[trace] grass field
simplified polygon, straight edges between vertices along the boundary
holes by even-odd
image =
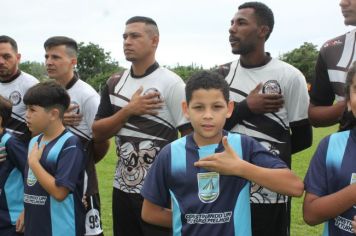
[[[110,150],[104,160],[100,162],[97,166],[101,199],[102,217],[104,232],[106,236],[112,236],[112,223],[111,202],[112,186],[114,171],[117,159],[115,152],[115,145],[112,143]],[[313,130],[313,146],[297,154],[292,157],[292,170],[303,179],[308,167],[311,158],[320,140],[327,135],[336,131],[336,126],[329,128],[318,128]],[[308,236],[321,235],[322,229],[322,225],[311,227],[305,224],[302,217],[302,207],[303,197],[301,198],[294,198],[292,201],[292,213],[291,236]]]

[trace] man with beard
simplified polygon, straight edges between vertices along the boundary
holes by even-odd
[[[6,124],[6,129],[18,137],[26,143],[31,139],[31,135],[26,125],[25,118],[26,107],[23,102],[23,97],[27,90],[34,85],[38,83],[38,80],[34,77],[22,71],[20,71],[18,66],[22,55],[18,53],[18,49],[16,41],[10,37],[3,34],[0,38],[0,93],[3,97],[7,98],[11,101],[13,106],[11,118],[7,125]]]
[[[235,107],[233,115],[227,121],[225,128],[233,132],[237,132],[251,136],[257,140],[271,152],[278,156],[291,168],[291,154],[305,149],[311,145],[312,137],[312,130],[307,118],[308,100],[309,100],[305,78],[299,70],[288,64],[272,57],[265,50],[265,43],[272,31],[274,24],[274,17],[272,11],[265,4],[257,2],[248,2],[239,6],[238,10],[231,22],[231,26],[229,30],[232,52],[241,56],[237,60],[219,67],[218,71],[223,74],[230,87],[231,99],[235,101]],[[286,196],[275,193],[254,184],[251,188],[251,206],[253,235],[267,235],[282,236],[289,235],[290,215],[290,199]]]
[[[113,228],[115,236],[170,235],[170,230],[147,224],[141,220],[141,211],[143,198],[140,193],[146,175],[150,167],[160,150],[167,144],[178,138],[178,129],[183,135],[190,131],[189,122],[184,118],[180,103],[184,100],[184,82],[179,76],[158,64],[155,58],[155,54],[159,41],[159,32],[156,22],[148,17],[137,16],[129,19],[126,23],[126,27],[123,36],[123,46],[126,59],[132,63],[131,68],[120,74],[114,75],[109,79],[101,94],[101,100],[93,127],[94,138],[100,141],[116,136],[117,154],[119,158],[114,179],[112,207],[113,215]]]

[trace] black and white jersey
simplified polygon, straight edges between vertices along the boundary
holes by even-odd
[[[100,95],[90,85],[83,81],[79,79],[75,79],[74,84],[66,89],[70,97],[71,104],[78,105],[78,109],[73,110],[72,112],[83,115],[83,119],[80,121],[79,125],[74,127],[70,126],[68,127],[73,133],[86,140],[90,140],[92,137],[92,125],[94,121],[100,101]]]
[[[3,97],[7,98],[11,101],[13,106],[11,119],[7,126],[7,130],[19,137],[23,140],[27,141],[31,138],[30,133],[26,124],[25,117],[26,107],[23,102],[23,98],[28,89],[39,82],[36,78],[31,75],[21,71],[17,77],[8,81],[0,81],[0,93]]]
[[[355,49],[356,43],[356,29],[345,34],[332,39],[328,41],[321,47],[316,66],[316,73],[315,80],[311,87],[310,95],[311,103],[318,106],[329,106],[333,104],[334,100],[343,102],[345,93],[345,81],[348,69],[356,59]]]
[[[254,114],[249,117],[238,122],[230,131],[236,132],[253,137],[261,143],[268,150],[278,156],[290,166],[291,162],[291,145],[290,124],[296,122],[307,119],[307,113],[309,102],[306,81],[302,73],[291,65],[277,59],[272,58],[270,62],[260,67],[252,68],[245,68],[240,64],[238,60],[223,66],[229,71],[225,79],[230,86],[230,99],[237,103],[245,100],[248,95],[260,82],[264,85],[260,93],[275,93],[282,94],[284,98],[284,105],[277,113]],[[268,203],[284,202],[287,200],[285,197],[267,190],[265,192],[260,186],[253,186],[251,198],[251,202]]]
[[[142,85],[144,95],[153,91],[159,92],[159,96],[164,102],[163,107],[159,109],[157,115],[152,115],[132,116],[128,120],[116,135],[117,154],[119,158],[114,180],[114,187],[128,193],[139,193],[148,170],[159,152],[164,146],[177,138],[177,128],[189,123],[183,115],[181,104],[185,97],[184,89],[185,85],[183,81],[179,76],[165,68],[157,66],[154,70],[142,77],[137,78],[132,76],[129,70],[125,71],[122,75],[114,76],[109,80],[101,95],[101,100],[96,119],[106,118],[112,115],[124,107],[129,103],[132,96]]]

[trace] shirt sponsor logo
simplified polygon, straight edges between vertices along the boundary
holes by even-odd
[[[186,219],[188,224],[219,224],[231,222],[230,221],[232,214],[232,212],[230,211],[228,212],[215,213],[199,214],[187,214],[185,215],[185,219]]]
[[[322,46],[325,48],[331,46],[342,45],[343,44],[341,40],[332,40],[327,42]]]
[[[346,231],[350,233],[353,233],[352,229],[352,225],[351,220],[345,218],[340,216],[339,216],[334,219],[335,221],[335,227],[336,227],[342,230]]]
[[[209,203],[213,202],[218,198],[219,194],[219,173],[215,172],[208,172],[206,173],[199,173],[197,174],[198,182],[198,187],[199,191],[198,195],[200,200],[205,203]]]
[[[47,196],[40,196],[34,195],[24,194],[24,202],[29,204],[36,205],[45,205],[47,198]]]

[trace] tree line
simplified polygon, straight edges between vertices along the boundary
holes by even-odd
[[[76,69],[81,79],[87,82],[91,85],[98,91],[100,91],[101,87],[112,74],[125,70],[125,68],[121,67],[118,62],[112,58],[110,52],[107,52],[97,44],[91,43],[86,44],[82,42],[78,44],[78,61]],[[315,74],[314,70],[318,54],[317,45],[306,42],[303,45],[289,52],[279,55],[278,58],[298,68],[304,75],[308,84],[310,84],[314,78]],[[41,63],[33,61],[25,61],[20,64],[20,69],[32,75],[41,80],[45,80],[47,77],[44,63]],[[189,78],[194,73],[205,68],[193,63],[187,66],[177,64],[176,66],[165,66],[172,70],[185,80]],[[217,67],[215,67],[207,69],[213,69]]]

